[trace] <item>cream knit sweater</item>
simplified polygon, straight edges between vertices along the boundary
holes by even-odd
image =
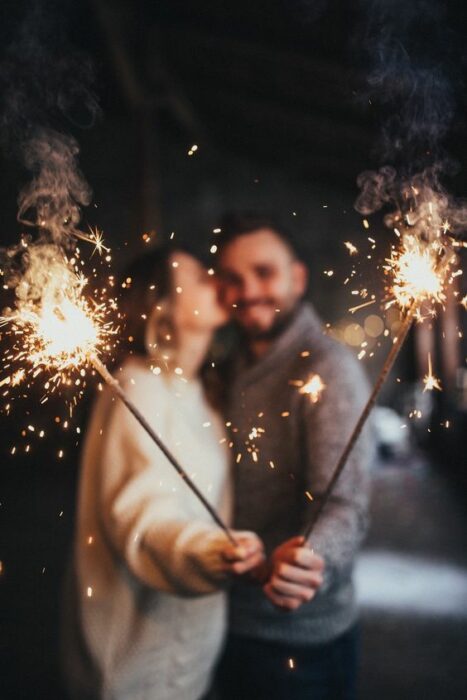
[[[79,495],[73,581],[76,625],[67,631],[66,666],[74,697],[120,700],[198,700],[208,687],[211,673],[221,647],[225,630],[225,594],[219,590],[223,583],[220,554],[225,538],[181,479],[122,403],[105,390],[96,403],[85,441]],[[199,382],[154,375],[143,361],[130,360],[117,375],[126,392],[181,462],[224,519],[230,518],[230,490],[226,451],[222,443],[223,429],[219,419],[208,406]]]

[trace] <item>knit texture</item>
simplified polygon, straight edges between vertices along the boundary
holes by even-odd
[[[226,608],[221,552],[226,540],[222,532],[121,401],[105,390],[95,405],[83,451],[74,563],[68,598],[69,617],[66,662],[72,697],[108,700],[197,700],[205,692],[225,634]],[[130,361],[117,376],[128,396],[184,466],[223,518],[230,520],[230,487],[222,424],[207,405],[199,382],[154,375],[143,362]]]
[[[352,431],[369,394],[368,384],[359,362],[342,346],[324,334],[320,321],[310,305],[302,304],[290,324],[265,355],[252,365],[240,356],[231,386],[228,416],[231,423],[232,450],[236,461],[234,475],[234,524],[236,528],[253,530],[263,539],[268,553],[286,539],[301,533],[312,511],[313,501],[324,492],[340,454]],[[327,642],[340,635],[355,621],[356,615],[352,571],[355,555],[365,533],[368,495],[368,466],[373,454],[371,428],[367,426],[352,452],[331,499],[325,508],[312,534],[311,547],[325,559],[324,583],[313,600],[289,615],[275,608],[266,598],[261,588],[238,582],[233,586],[231,597],[231,633],[255,638],[294,644],[318,644]],[[306,382],[317,373],[326,386],[315,404],[306,393],[300,393],[300,382]]]

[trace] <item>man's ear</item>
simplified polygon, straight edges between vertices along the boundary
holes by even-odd
[[[309,274],[307,266],[303,262],[299,260],[295,260],[292,265],[293,284],[294,290],[298,298],[302,297],[305,293],[308,284],[308,280]]]

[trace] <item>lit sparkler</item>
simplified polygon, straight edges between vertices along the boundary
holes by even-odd
[[[396,303],[403,309],[410,307],[415,302],[420,305],[425,301],[433,303],[441,303],[445,301],[446,274],[453,261],[451,257],[446,255],[446,248],[441,238],[437,238],[431,242],[425,242],[413,235],[406,235],[400,248],[392,251],[390,258],[386,260],[387,265],[383,268],[392,274],[393,282],[390,288],[392,299],[387,306]]]
[[[397,304],[404,314],[399,330],[366,404],[348,441],[345,446],[332,474],[331,478],[321,498],[317,500],[317,506],[304,531],[305,540],[308,540],[323,509],[332,494],[338,479],[357,440],[360,435],[388,375],[415,319],[423,321],[422,307],[428,306],[432,316],[435,312],[435,305],[444,303],[446,296],[446,288],[453,280],[453,270],[456,260],[452,242],[446,234],[449,229],[445,223],[437,230],[432,230],[428,221],[425,235],[415,235],[407,230],[402,234],[396,230],[400,243],[398,247],[393,249],[390,258],[386,259],[385,273],[391,277],[391,283],[386,287],[389,299],[387,306]],[[432,376],[430,383],[437,379]]]
[[[0,317],[0,325],[8,326],[10,335],[13,339],[13,349],[8,356],[12,363],[25,363],[31,366],[32,379],[45,371],[47,378],[45,386],[46,390],[54,389],[61,384],[70,384],[73,380],[73,375],[77,373],[74,383],[78,385],[90,358],[105,350],[109,350],[111,341],[116,332],[108,318],[111,302],[83,296],[83,290],[88,284],[87,278],[75,268],[56,245],[36,245],[28,252],[29,258],[27,267],[16,288],[16,309]],[[12,374],[8,383],[12,386],[28,379],[29,375],[23,367]]]
[[[33,378],[45,370],[51,377],[46,384],[47,389],[51,380],[55,385],[62,381],[70,384],[70,375],[77,369],[81,375],[87,366],[92,366],[120,399],[156,444],[232,543],[236,544],[231,532],[193,481],[135,406],[127,397],[119,383],[110,373],[100,358],[103,351],[110,349],[110,339],[117,331],[106,319],[107,308],[83,297],[82,293],[87,281],[83,276],[76,274],[57,246],[36,246],[30,254],[32,262],[17,288],[18,301],[16,310],[9,315],[0,318],[1,325],[9,324],[11,333],[19,342],[19,349],[11,359],[30,364]],[[8,383],[13,384],[16,377],[24,377],[26,373],[23,368],[10,377]],[[49,268],[38,271],[38,259],[44,263],[46,258],[51,264]]]

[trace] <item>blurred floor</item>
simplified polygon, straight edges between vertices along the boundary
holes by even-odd
[[[363,646],[360,691],[360,700],[391,700],[434,699],[465,700],[467,696],[467,512],[463,498],[442,475],[441,469],[435,471],[419,456],[403,462],[386,462],[374,470],[373,479],[372,517],[369,535],[358,563],[356,574],[362,613]]]

